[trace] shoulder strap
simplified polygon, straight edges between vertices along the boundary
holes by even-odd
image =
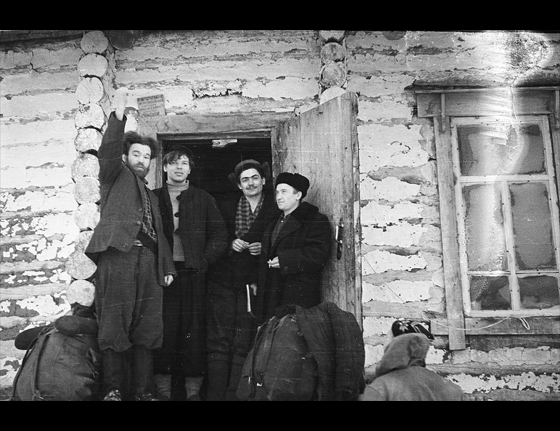
[[[15,395],[17,386],[17,382],[32,352],[35,348],[38,350],[37,359],[33,367],[32,374],[32,400],[41,400],[40,392],[37,387],[37,382],[38,366],[44,345],[47,338],[54,329],[51,325],[45,327],[30,344],[25,354],[19,369],[14,379],[12,393],[12,399],[15,399]]]

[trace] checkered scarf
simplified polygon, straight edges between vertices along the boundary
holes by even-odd
[[[262,206],[264,195],[263,193],[259,202],[256,207],[254,212],[251,211],[250,204],[244,194],[238,202],[235,222],[236,224],[236,236],[241,239],[249,230],[258,214]]]

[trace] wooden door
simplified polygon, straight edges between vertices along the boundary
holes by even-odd
[[[272,133],[273,161],[273,173],[275,178],[281,172],[296,172],[306,176],[310,182],[310,187],[305,200],[317,206],[331,221],[334,236],[338,225],[343,226],[339,256],[337,256],[338,245],[333,236],[331,257],[323,273],[322,288],[322,300],[333,302],[342,309],[353,313],[361,327],[361,276],[360,249],[358,149],[356,118],[357,112],[357,97],[354,93],[348,92],[282,123]]]

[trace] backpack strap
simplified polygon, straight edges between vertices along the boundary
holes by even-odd
[[[34,364],[34,368],[32,371],[33,380],[32,381],[32,391],[33,393],[32,400],[42,400],[40,393],[37,387],[37,379],[39,358],[40,358],[47,336],[54,329],[52,325],[49,325],[39,332],[35,339],[32,340],[25,354],[19,369],[14,379],[12,393],[12,400],[15,400],[15,395],[17,386],[17,382],[25,365],[34,349],[38,348],[38,357]]]

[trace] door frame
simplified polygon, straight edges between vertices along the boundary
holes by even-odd
[[[272,158],[272,173],[273,177],[282,171],[282,164],[284,159],[281,146],[278,141],[278,134],[282,123],[297,117],[294,112],[284,112],[222,113],[167,115],[139,118],[138,125],[138,132],[152,137],[158,141],[161,146],[162,141],[179,140],[199,140],[253,138],[270,138]],[[361,239],[359,233],[361,229],[357,228],[354,234],[354,250],[356,266],[353,294],[354,307],[348,311],[354,314],[358,323],[362,328],[362,313],[361,300],[362,296],[361,275]],[[353,154],[355,175],[358,183],[354,185],[354,195],[359,197],[359,184],[358,147],[356,138],[355,154]],[[162,170],[161,163],[157,163],[154,170],[156,183],[155,187],[161,187]],[[360,227],[359,207],[359,201],[354,200],[358,205],[354,205],[354,226]],[[314,109],[322,109],[320,105]],[[159,162],[161,162],[161,155],[159,155]]]

